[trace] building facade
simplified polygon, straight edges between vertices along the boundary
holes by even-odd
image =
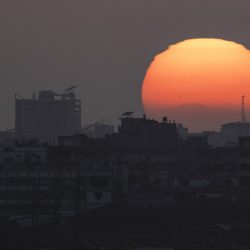
[[[15,130],[17,139],[36,139],[40,142],[45,142],[51,144],[56,144],[59,135],[72,135],[80,131],[81,125],[81,102],[78,100],[73,92],[65,92],[62,94],[57,94],[49,90],[41,91],[40,90],[38,98],[29,99],[19,98],[15,97]]]

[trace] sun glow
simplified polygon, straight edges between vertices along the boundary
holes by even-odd
[[[185,112],[187,111],[187,107],[197,105],[200,107],[213,108],[225,110],[230,108],[235,111],[239,105],[241,95],[244,94],[250,98],[250,51],[243,46],[237,43],[220,39],[201,38],[186,40],[171,46],[165,51],[156,56],[147,71],[142,88],[142,102],[146,113],[153,118],[159,118],[160,116],[170,114],[173,119],[177,119],[190,124],[190,121],[185,120],[185,114],[181,115],[181,107],[185,107]],[[196,119],[196,113],[190,112],[189,118]],[[175,107],[179,110],[174,112]],[[211,111],[210,118],[213,119]]]

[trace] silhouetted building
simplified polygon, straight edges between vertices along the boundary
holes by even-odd
[[[177,131],[179,135],[180,138],[186,138],[188,135],[188,128],[183,126],[181,123],[178,123],[177,127]]]
[[[215,131],[203,131],[202,134],[207,136],[208,141],[208,145],[215,147],[227,146],[228,147],[237,147],[239,142],[239,137],[246,137],[250,136],[250,123],[244,122],[231,122],[229,123],[223,124],[220,131],[219,132]]]
[[[214,131],[202,131],[202,134],[206,136],[207,138],[208,145],[215,147],[224,146],[225,144],[225,142],[220,132]]]
[[[201,133],[190,133],[186,139],[185,141],[187,145],[191,148],[195,148],[202,149],[207,147],[208,145],[207,140],[207,136]]]
[[[249,189],[250,185],[250,137],[239,137],[239,173],[238,171],[239,185],[241,186],[248,187]]]
[[[17,139],[31,139],[35,138],[42,142],[53,144],[57,143],[58,135],[72,135],[75,133],[80,131],[81,125],[81,102],[76,97],[70,88],[70,92],[66,90],[63,94],[57,94],[50,90],[39,91],[39,98],[27,99],[15,97],[15,128]]]
[[[233,123],[229,123],[222,125],[221,131],[221,135],[223,139],[226,144],[230,144],[234,143],[237,144],[239,140],[239,137],[244,136],[250,136],[250,123],[246,122],[231,122]]]
[[[12,130],[0,131],[0,144],[2,144],[6,142],[4,141],[13,140],[15,138],[15,134],[14,129],[10,129]]]
[[[174,122],[169,121],[166,117],[163,117],[162,122],[159,122],[154,120],[148,119],[144,116],[141,118],[134,118],[129,115],[124,115],[121,119],[121,124],[118,128],[118,134],[119,138],[123,141],[123,143],[132,145],[133,144],[151,146],[172,146],[176,143],[178,139],[177,124]]]

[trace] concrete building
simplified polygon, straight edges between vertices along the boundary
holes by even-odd
[[[112,201],[113,173],[111,162],[108,156],[104,155],[94,158],[74,151],[74,147],[67,147],[57,146],[16,144],[5,146],[0,146],[0,215],[25,215],[30,216],[33,212],[36,217],[47,215],[61,214],[62,216],[67,215],[73,215],[76,211],[81,211],[98,207],[108,204]],[[33,210],[33,204],[37,207]],[[78,160],[75,160],[76,156]]]
[[[241,121],[239,122],[232,122],[222,125],[221,130],[221,136],[225,143],[225,144],[229,145],[233,145],[238,144],[239,140],[239,137],[249,137],[250,135],[250,123],[246,121],[248,120],[246,118],[245,101],[245,97],[243,94],[241,104]]]
[[[145,115],[141,118],[132,118],[132,112],[127,112],[120,118],[122,124],[118,128],[118,133],[119,139],[124,143],[122,144],[133,145],[148,146],[152,147],[161,145],[162,147],[169,146],[174,147],[178,140],[177,123],[169,121],[166,117],[163,117],[162,122],[159,122],[151,119],[147,119]]]
[[[239,138],[242,137],[249,137],[250,135],[250,123],[246,122],[231,122],[222,125],[220,130],[219,132],[215,131],[201,131],[203,132],[198,135],[207,137],[207,141],[209,146],[216,147],[221,147],[225,146],[230,147],[237,147],[239,142]]]
[[[250,187],[250,137],[240,137],[239,140],[239,173],[238,171],[239,185],[242,187]]]
[[[250,123],[248,122],[231,122],[233,123],[229,123],[222,125],[221,131],[221,135],[226,144],[234,143],[238,143],[239,139],[239,137],[244,136],[250,136]]]
[[[15,99],[15,130],[17,139],[38,139],[39,142],[45,142],[51,144],[56,144],[59,135],[72,135],[75,133],[80,131],[81,125],[81,102],[76,97],[71,88],[69,88],[62,94],[58,94],[50,90],[44,90],[39,92],[38,98],[28,99],[21,98],[16,96]]]

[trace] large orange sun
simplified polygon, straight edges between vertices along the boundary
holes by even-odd
[[[142,88],[142,101],[146,114],[151,118],[159,119],[163,116],[167,116],[171,119],[182,123],[193,131],[197,131],[209,129],[218,129],[222,123],[240,120],[240,104],[242,95],[246,95],[246,100],[247,110],[250,103],[250,51],[240,44],[230,41],[220,39],[200,38],[198,39],[189,39],[171,46],[165,51],[156,56],[147,71]]]

